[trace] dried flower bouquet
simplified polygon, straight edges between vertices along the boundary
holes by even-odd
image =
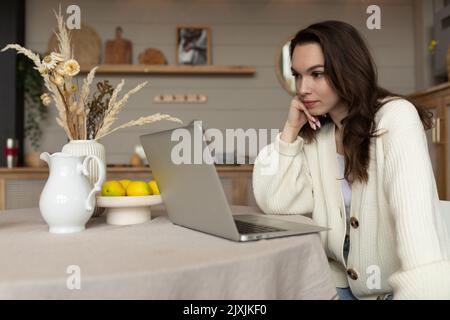
[[[71,46],[70,31],[67,29],[60,11],[55,14],[58,24],[58,30],[56,34],[59,46],[59,52],[52,52],[41,60],[39,55],[17,44],[9,44],[0,51],[15,49],[19,53],[24,55],[33,61],[36,69],[40,72],[48,92],[41,95],[42,103],[48,107],[53,101],[58,113],[56,120],[57,124],[62,127],[70,140],[83,140],[87,139],[98,140],[119,129],[152,123],[162,120],[181,122],[181,120],[166,114],[159,113],[137,119],[126,123],[114,128],[111,127],[117,119],[120,112],[132,94],[136,93],[148,83],[146,82],[140,84],[119,99],[119,94],[125,84],[123,79],[113,90],[110,85],[107,98],[99,101],[97,97],[89,98],[90,86],[94,79],[97,67],[92,68],[83,82],[81,93],[72,79],[80,72],[80,65],[73,57]],[[98,112],[99,103],[101,107],[101,114],[89,114],[93,112]],[[97,84],[97,89],[104,88],[105,81],[103,85]]]

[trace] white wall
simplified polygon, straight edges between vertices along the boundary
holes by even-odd
[[[338,19],[351,23],[366,36],[379,69],[380,84],[395,92],[408,93],[415,91],[416,87],[414,24],[414,0],[371,1],[370,5],[378,3],[382,10],[382,30],[370,30],[366,28],[366,9],[369,3],[365,1],[297,0],[156,0],[152,1],[136,0],[101,0],[93,1],[61,1],[63,9],[72,3],[81,6],[82,21],[91,26],[98,32],[103,42],[114,37],[114,29],[118,24],[124,28],[124,37],[133,42],[133,63],[137,63],[137,55],[148,47],[158,48],[165,54],[170,64],[175,64],[175,32],[177,24],[196,24],[209,25],[212,30],[212,64],[225,65],[251,65],[257,69],[254,77],[157,75],[124,76],[120,75],[107,76],[115,85],[122,78],[126,78],[126,90],[145,80],[151,82],[149,86],[130,99],[123,111],[118,123],[156,112],[169,113],[186,121],[196,118],[204,120],[204,127],[225,128],[281,128],[286,117],[290,99],[277,80],[274,67],[277,51],[288,36],[312,23],[328,19]],[[52,9],[57,9],[60,0],[28,0],[26,11],[26,46],[40,52],[46,51],[48,40],[55,25]],[[149,131],[150,127],[137,127],[120,131],[100,141],[106,146],[108,163],[127,163],[140,135]],[[163,93],[201,93],[208,96],[208,104],[153,104],[153,96]],[[59,151],[66,140],[62,129],[57,127],[53,116],[45,128],[41,149],[52,152]],[[149,125],[154,129],[164,125],[162,123],[155,126]],[[106,77],[98,76],[99,80]]]
[[[436,81],[432,74],[432,56],[429,51],[428,47],[430,42],[433,37],[434,9],[436,6],[436,1],[432,1],[414,0],[414,14],[415,50],[416,90],[420,91],[436,84]]]

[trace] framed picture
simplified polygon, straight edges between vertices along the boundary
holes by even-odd
[[[211,64],[211,31],[210,27],[204,26],[177,26],[177,55],[176,53],[177,64],[200,65],[207,65]]]

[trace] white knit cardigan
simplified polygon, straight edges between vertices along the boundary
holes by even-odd
[[[439,211],[439,201],[427,145],[425,132],[415,107],[403,98],[385,103],[376,114],[376,126],[383,134],[371,141],[370,147],[369,178],[367,183],[353,182],[350,215],[359,221],[358,228],[350,227],[350,249],[347,264],[343,256],[343,244],[346,232],[346,218],[338,171],[335,138],[335,125],[329,122],[319,130],[314,141],[307,145],[300,136],[292,144],[282,141],[279,134],[273,143],[264,147],[256,159],[253,174],[253,190],[258,206],[267,214],[312,214],[313,220],[319,225],[329,227],[331,231],[321,232],[320,236],[338,287],[349,287],[358,299],[373,299],[393,291],[395,299],[450,299],[450,246],[447,240],[446,228]],[[355,281],[346,274],[350,268],[358,275]]]

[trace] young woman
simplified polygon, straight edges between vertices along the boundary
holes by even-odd
[[[450,250],[445,227],[439,211],[439,201],[424,129],[430,127],[431,119],[426,111],[378,86],[375,66],[365,43],[358,31],[349,24],[336,21],[328,21],[312,25],[298,32],[290,44],[292,71],[296,81],[296,95],[292,100],[283,130],[272,143],[261,150],[255,162],[253,177],[254,194],[258,205],[266,214],[311,214],[317,224],[331,228],[331,230],[320,234],[341,299],[450,299]]]

